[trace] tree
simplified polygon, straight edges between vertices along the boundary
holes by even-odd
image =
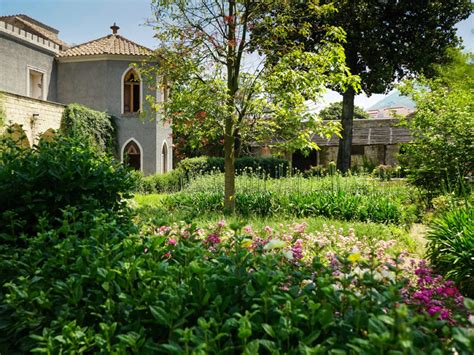
[[[306,52],[299,46],[286,47],[284,56],[276,64],[264,66],[254,63],[246,61],[253,47],[250,34],[257,18],[262,16],[267,5],[280,3],[287,4],[286,0],[153,0],[156,36],[161,41],[158,53],[159,66],[151,67],[148,77],[156,81],[156,75],[167,80],[171,88],[170,99],[162,105],[154,108],[164,110],[165,116],[179,130],[187,129],[192,135],[191,139],[196,146],[210,139],[223,138],[225,165],[225,209],[233,212],[235,201],[235,172],[234,163],[236,146],[240,147],[242,139],[258,141],[269,140],[274,146],[283,145],[288,149],[316,147],[311,139],[314,134],[327,136],[335,132],[334,125],[322,126],[319,120],[306,109],[306,99],[317,100],[329,82],[343,90],[349,85],[357,86],[357,80],[348,73],[342,47],[339,42],[342,38],[341,31],[336,28],[326,28],[327,40],[311,52]]]
[[[341,120],[342,116],[343,104],[342,102],[334,102],[320,111],[319,114],[320,118],[324,120]],[[354,119],[368,119],[369,117],[368,113],[364,111],[364,109],[358,106],[354,106]]]
[[[259,48],[272,61],[279,60],[281,43],[300,42],[308,52],[317,47],[326,37],[324,29],[327,25],[342,27],[346,33],[346,40],[344,44],[347,65],[353,74],[360,76],[362,90],[368,95],[375,93],[385,93],[392,88],[394,82],[423,73],[427,77],[433,75],[433,64],[446,63],[446,48],[457,46],[459,42],[454,25],[469,16],[473,8],[470,0],[422,0],[418,1],[404,0],[321,0],[319,1],[294,1],[289,13],[286,6],[272,6],[271,13],[260,22],[253,34],[266,40],[259,41]],[[341,90],[335,89],[343,95],[342,136],[340,140],[337,165],[339,170],[345,172],[350,168],[351,160],[352,131],[354,111],[354,98],[356,91],[351,87]],[[338,11],[311,11],[315,2],[322,6],[333,4]],[[275,30],[282,27],[289,28],[285,37],[275,36]],[[280,45],[268,45],[269,37],[274,37],[280,41]]]
[[[416,104],[417,110],[407,122],[413,136],[413,141],[405,146],[405,152],[401,157],[401,161],[408,171],[408,177],[416,185],[425,189],[429,197],[445,192],[465,193],[465,189],[469,187],[469,183],[464,180],[474,172],[474,147],[472,143],[472,134],[474,130],[474,105],[472,92],[474,85],[474,55],[456,52],[452,63],[438,67],[436,77],[430,80],[422,79],[409,81],[402,87],[402,91],[412,97]]]

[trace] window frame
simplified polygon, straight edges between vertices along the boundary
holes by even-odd
[[[46,85],[47,79],[46,81],[47,75],[46,70],[29,65],[27,65],[26,86],[26,94],[25,96],[30,98],[37,99],[38,98],[35,98],[30,95],[31,87],[31,72],[36,72],[42,74],[42,96],[40,100],[41,100],[45,101],[47,97],[47,89]]]
[[[121,83],[120,81],[121,89],[121,110],[120,108],[121,115],[138,115],[141,111],[142,113],[143,105],[143,99],[144,95],[143,90],[143,82],[142,78],[140,74],[135,68],[131,67],[127,67],[127,68],[123,73],[121,77]],[[125,111],[125,78],[130,71],[133,71],[138,76],[139,82],[139,92],[140,96],[139,103],[139,107],[138,111],[132,112],[134,111],[126,112]]]
[[[144,152],[143,148],[139,142],[138,140],[133,137],[132,137],[127,140],[124,143],[121,148],[121,156],[120,154],[121,163],[124,164],[124,159],[125,149],[128,144],[133,141],[138,147],[140,151],[140,167],[139,171],[143,172],[143,158]]]

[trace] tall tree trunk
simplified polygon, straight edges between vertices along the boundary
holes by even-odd
[[[350,169],[351,165],[351,155],[352,139],[353,127],[354,105],[355,92],[353,88],[348,88],[343,94],[343,103],[341,123],[342,123],[342,137],[339,141],[338,153],[337,160],[337,169],[343,173],[345,173]]]
[[[235,96],[238,89],[238,81],[240,66],[240,61],[235,50],[236,40],[236,25],[235,21],[236,7],[236,0],[228,0],[229,9],[228,16],[229,18],[228,25],[227,62],[227,89],[228,93],[227,106],[227,116],[225,121],[224,140],[224,177],[225,181],[224,188],[224,213],[234,213],[235,209],[235,122],[234,118],[235,112]]]
[[[225,188],[224,205],[224,209],[226,213],[233,213],[235,210],[235,149],[235,141],[233,129],[233,121],[232,116],[227,118],[225,124],[224,145],[224,149],[225,169],[224,173],[225,177]]]

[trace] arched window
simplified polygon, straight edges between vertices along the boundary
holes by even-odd
[[[129,166],[138,171],[142,170],[141,169],[142,161],[141,150],[138,144],[133,140],[131,140],[124,146],[122,154],[122,160],[125,165]]]
[[[136,71],[132,68],[126,72],[123,78],[123,113],[135,113],[140,111],[141,101],[141,84],[140,77]]]
[[[162,153],[161,151],[162,159],[162,173],[166,173],[168,170],[168,149],[167,144],[168,143],[164,142],[162,148]]]

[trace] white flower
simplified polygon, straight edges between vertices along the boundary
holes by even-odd
[[[285,247],[286,246],[286,242],[283,241],[278,239],[273,239],[265,245],[263,249],[265,250],[280,249]]]

